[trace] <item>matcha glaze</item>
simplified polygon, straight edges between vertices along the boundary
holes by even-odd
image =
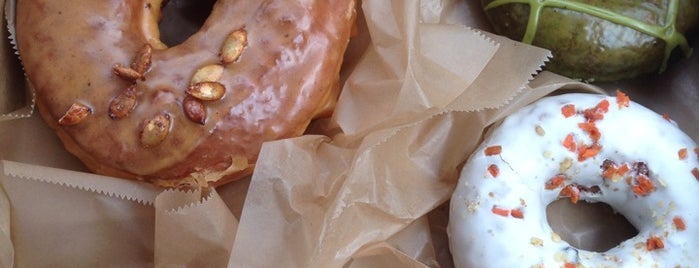
[[[692,52],[685,35],[695,30],[699,19],[699,0],[633,1],[596,1],[584,0],[576,1],[554,0],[482,0],[483,8],[496,33],[534,45],[550,49],[555,57],[545,67],[551,71],[573,78],[591,81],[611,81],[631,78],[644,74],[664,71],[668,63],[677,56],[688,57]]]

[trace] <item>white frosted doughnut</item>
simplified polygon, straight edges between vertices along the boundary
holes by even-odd
[[[456,267],[699,267],[699,149],[694,141],[679,129],[671,120],[629,100],[622,92],[613,97],[590,94],[568,94],[544,98],[508,117],[491,131],[463,168],[458,185],[451,200],[449,228],[450,245]],[[568,198],[572,201],[604,202],[626,218],[638,231],[637,235],[604,252],[593,252],[573,247],[552,230],[546,219],[546,206],[558,198]]]

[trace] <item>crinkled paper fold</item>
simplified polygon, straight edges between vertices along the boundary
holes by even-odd
[[[337,126],[339,133],[331,136],[309,136],[267,143],[263,147],[258,165],[251,182],[229,266],[279,267],[367,267],[390,263],[403,267],[435,266],[436,258],[428,228],[417,229],[411,237],[428,239],[390,242],[413,224],[419,224],[428,213],[449,199],[457,178],[459,167],[480,140],[483,130],[506,113],[552,91],[548,90],[532,90],[525,86],[550,55],[547,51],[487,35],[462,25],[441,23],[447,14],[424,14],[419,1],[365,1],[362,7],[372,41],[345,83],[334,117],[328,124]],[[257,257],[256,252],[273,252],[262,258]]]
[[[264,143],[253,177],[217,188],[186,192],[157,189],[143,183],[85,173],[78,164],[64,170],[65,164],[75,162],[51,135],[35,115],[12,123],[38,125],[19,129],[28,143],[35,134],[54,145],[17,148],[3,143],[1,158],[18,161],[0,161],[0,266],[35,267],[50,265],[54,267],[111,266],[142,267],[186,267],[437,267],[449,261],[443,239],[436,239],[435,233],[444,230],[429,218],[449,199],[457,181],[459,168],[481,139],[488,126],[522,106],[561,88],[595,91],[592,87],[540,70],[550,56],[549,51],[518,43],[464,26],[468,18],[456,0],[371,1],[361,2],[360,35],[352,41],[343,73],[343,90],[333,117],[315,122],[308,134],[301,137]],[[0,96],[23,85],[19,79],[9,86],[0,84]],[[3,69],[22,70],[3,59]]]

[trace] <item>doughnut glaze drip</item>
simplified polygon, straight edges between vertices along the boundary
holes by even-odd
[[[699,146],[679,129],[673,121],[629,100],[622,92],[615,97],[587,94],[569,94],[544,98],[509,116],[491,131],[463,168],[458,185],[451,200],[451,210],[448,230],[452,255],[457,267],[699,267],[699,258],[696,254],[699,231],[699,200],[695,197],[699,190]],[[593,252],[573,247],[552,230],[547,221],[546,206],[557,199],[567,199],[574,203],[582,201],[606,203],[622,215],[638,230],[638,234],[606,252]]]
[[[39,110],[47,123],[55,129],[67,148],[95,172],[119,177],[151,181],[161,185],[224,183],[251,172],[262,142],[301,135],[312,118],[329,113],[339,91],[338,74],[355,15],[354,0],[310,1],[217,1],[210,15],[199,31],[179,45],[169,48],[160,41],[158,24],[162,2],[157,0],[145,1],[90,0],[62,1],[39,0],[35,1],[18,1],[16,29],[19,51],[28,77],[36,91]]]

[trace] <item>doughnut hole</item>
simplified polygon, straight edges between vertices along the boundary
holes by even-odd
[[[162,18],[159,24],[160,36],[161,41],[169,47],[172,47],[182,43],[188,38],[199,30],[211,13],[216,0],[163,0],[164,6],[162,9]]]
[[[619,245],[620,243],[637,235],[638,231],[623,215],[614,212],[613,208],[607,204],[601,202],[595,203],[589,203],[582,200],[576,204],[572,204],[568,199],[558,199],[547,206],[546,210],[547,220],[553,231],[560,235],[561,238],[572,246],[580,249],[597,252],[604,252]]]

